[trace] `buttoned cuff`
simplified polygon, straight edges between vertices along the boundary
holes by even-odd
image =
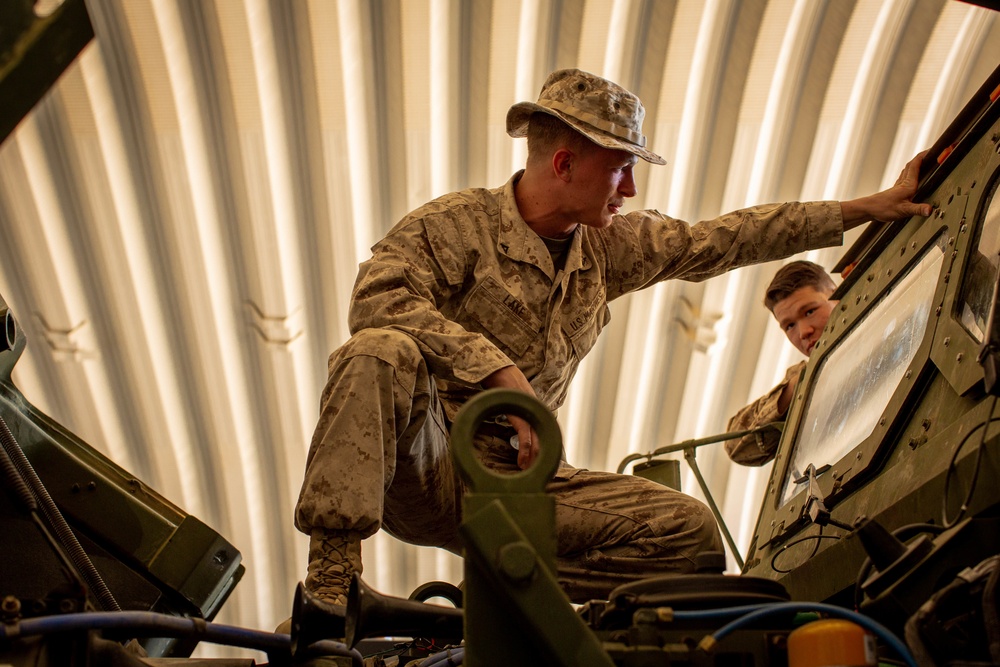
[[[840,201],[822,201],[807,203],[806,221],[807,241],[809,250],[839,245],[843,243],[844,226]]]

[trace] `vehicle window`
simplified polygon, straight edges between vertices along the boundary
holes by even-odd
[[[871,434],[923,339],[944,256],[944,237],[940,236],[924,253],[867,312],[824,358],[817,370],[792,453],[780,501],[782,505],[806,485],[801,478],[810,463],[818,470],[828,464],[833,465]]]
[[[961,290],[959,310],[959,319],[964,328],[979,342],[983,342],[990,305],[992,300],[997,273],[1000,253],[1000,198],[995,197],[1000,177],[1000,173],[993,177],[992,187],[988,195],[988,202],[980,229],[979,241],[966,269]]]

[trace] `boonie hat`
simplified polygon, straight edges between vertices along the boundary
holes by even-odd
[[[606,148],[624,150],[655,164],[667,164],[663,158],[645,148],[647,138],[641,133],[645,111],[638,97],[620,86],[606,79],[578,69],[563,69],[550,74],[543,85],[537,103],[523,102],[513,105],[508,112],[506,122],[508,134],[513,137],[524,137],[527,133],[528,121],[532,113],[541,112],[557,117],[597,144]]]

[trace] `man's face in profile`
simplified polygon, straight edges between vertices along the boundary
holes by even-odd
[[[808,357],[826,325],[832,311],[837,302],[829,299],[829,294],[810,286],[800,288],[775,304],[772,312],[789,341],[800,351]]]

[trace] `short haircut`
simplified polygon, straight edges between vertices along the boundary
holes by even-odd
[[[825,269],[815,263],[803,260],[797,260],[784,265],[775,275],[765,291],[764,305],[772,312],[776,304],[801,288],[810,287],[829,296],[836,288],[832,279]]]
[[[589,150],[598,146],[582,134],[555,116],[542,112],[536,112],[530,115],[527,132],[527,138],[528,158],[548,156],[559,147],[566,147],[580,154],[584,154]]]

